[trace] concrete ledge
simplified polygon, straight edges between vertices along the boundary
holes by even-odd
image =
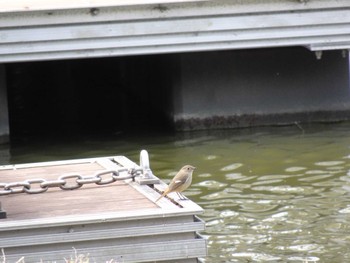
[[[289,125],[314,122],[333,122],[346,121],[350,120],[350,109],[345,111],[316,111],[312,112],[290,113],[264,114],[246,114],[242,115],[220,116],[215,116],[204,118],[195,118],[197,117],[180,119],[175,121],[175,126],[176,130],[183,131],[215,129],[238,128],[242,128],[258,126],[275,125]]]

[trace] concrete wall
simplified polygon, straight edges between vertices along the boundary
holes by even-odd
[[[6,80],[5,75],[6,77],[5,70],[5,66],[2,64],[0,64],[0,143],[5,143],[9,141],[9,126],[7,97],[7,93]]]
[[[174,119],[177,129],[182,130],[213,128],[219,128],[240,127],[269,124],[284,124],[296,122],[349,119],[350,115],[349,69],[348,58],[343,57],[341,51],[331,51],[323,53],[322,59],[318,60],[313,52],[303,48],[282,48],[278,49],[268,49],[199,53],[182,54],[180,62],[180,82],[175,86],[176,92],[174,104]]]

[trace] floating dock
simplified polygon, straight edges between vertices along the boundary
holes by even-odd
[[[147,158],[142,160],[140,166],[123,156],[15,165],[0,166],[0,212],[5,218],[0,219],[0,249],[2,249],[7,261],[14,262],[22,258],[27,262],[63,262],[67,259],[79,257],[88,257],[91,262],[146,262],[198,262],[198,258],[206,257],[206,242],[197,232],[204,230],[204,223],[196,216],[203,212],[202,208],[189,200],[177,200],[176,195],[161,199],[158,203],[154,203],[166,185],[153,175],[149,167]]]

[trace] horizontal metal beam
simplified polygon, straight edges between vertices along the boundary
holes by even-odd
[[[191,232],[202,231],[204,230],[204,223],[200,221],[195,222],[169,223],[165,224],[161,222],[157,225],[152,226],[116,227],[110,227],[107,229],[90,230],[74,232],[75,231],[59,233],[41,234],[33,233],[32,235],[24,236],[19,236],[15,234],[13,236],[6,238],[2,238],[0,241],[0,248],[21,247],[25,247],[33,245],[37,245],[54,244],[74,242],[91,241],[107,239],[111,239],[141,236],[172,235],[171,234]],[[157,222],[156,218],[153,222]]]
[[[206,256],[206,240],[199,238],[196,239],[172,240],[157,242],[136,243],[127,245],[113,245],[97,247],[99,246],[85,248],[74,243],[74,249],[76,249],[78,255],[84,255],[95,262],[104,262],[114,260],[118,262],[150,262],[166,260],[173,260],[177,259],[182,262],[182,259],[202,257]],[[6,253],[6,249],[4,250],[6,257],[6,259],[10,262],[18,261],[22,256],[26,262],[36,262],[40,259],[45,261],[60,262],[74,253],[73,249],[63,249],[59,246],[55,246],[55,248],[48,249],[45,251],[38,251],[31,253],[23,253],[18,254]],[[167,252],[171,250],[171,254]]]
[[[52,10],[69,9],[86,8],[90,8],[108,6],[130,6],[141,5],[162,4],[190,2],[195,2],[206,1],[208,0],[117,0],[119,1],[111,0],[88,0],[90,1],[82,0],[77,0],[73,1],[61,0],[48,1],[44,0],[34,0],[23,2],[23,0],[13,0],[11,1],[7,1],[1,4],[0,8],[0,12],[14,12],[29,11]]]

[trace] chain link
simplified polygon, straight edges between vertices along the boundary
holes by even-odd
[[[118,178],[113,175],[119,174],[118,171],[104,171],[106,172],[102,172],[98,174],[95,174],[96,177],[101,179],[99,183],[98,181],[96,184],[101,185],[109,184],[115,182]],[[110,175],[110,178],[107,178],[103,179],[102,176],[104,175]]]
[[[5,190],[5,188],[7,185],[6,183],[0,183],[0,189],[4,189],[4,190],[0,190],[0,195],[4,195],[11,194],[11,190]]]
[[[48,186],[41,186],[42,182],[43,183],[47,181],[44,179],[30,179],[28,180],[24,180],[26,181],[24,182],[29,184],[29,187],[24,187],[24,192],[28,193],[32,193],[33,194],[46,192],[48,190]],[[38,186],[35,190],[32,186],[36,184],[39,184],[39,188]]]
[[[72,190],[77,189],[81,187],[86,184],[91,184],[104,185],[114,183],[114,182],[129,179],[133,179],[137,176],[141,175],[143,171],[142,169],[136,169],[134,168],[130,169],[123,168],[116,170],[108,170],[97,172],[92,176],[83,176],[78,173],[74,173],[66,174],[59,176],[57,180],[47,180],[39,178],[35,179],[30,179],[20,182],[4,183],[0,183],[0,196],[5,195],[20,193],[37,194],[46,192],[49,188],[58,187],[64,190]],[[127,172],[127,175],[121,176],[121,174]]]
[[[58,180],[62,180],[66,182],[65,183],[59,186],[62,190],[72,190],[77,189],[83,186],[80,184],[76,181],[79,179],[84,179],[82,178],[84,177],[79,174],[67,174],[59,177]],[[74,180],[70,180],[74,183],[70,184],[69,185],[67,179],[76,179]]]
[[[24,192],[24,188],[29,188],[30,186],[30,184],[26,182],[12,182],[14,183],[9,183],[4,186],[4,190],[11,190],[11,193],[20,193]]]

